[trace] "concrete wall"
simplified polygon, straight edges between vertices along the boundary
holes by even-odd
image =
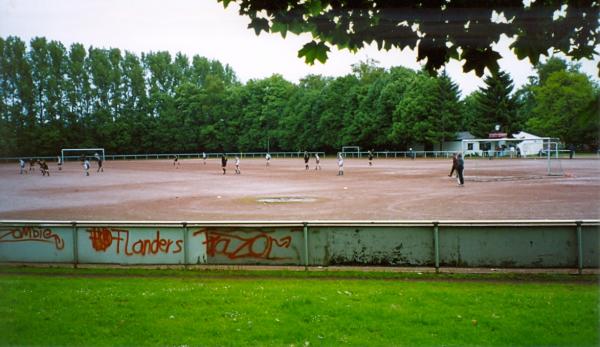
[[[0,262],[68,263],[97,264],[215,264],[236,265],[241,264],[322,266],[339,265],[436,266],[487,267],[578,267],[580,258],[582,267],[595,268],[600,267],[600,220],[580,222],[579,233],[576,221],[516,221],[376,222],[341,222],[227,223],[139,223],[135,224],[117,223],[52,223],[17,221],[0,221]]]

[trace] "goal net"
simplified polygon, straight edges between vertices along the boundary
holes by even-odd
[[[464,174],[467,180],[484,182],[489,181],[536,179],[546,178],[550,176],[563,176],[562,158],[568,157],[569,151],[562,150],[562,145],[557,139],[549,138],[531,138],[525,139],[503,138],[501,139],[475,139],[463,140],[461,151],[465,160],[465,170]]]
[[[359,146],[343,146],[342,148],[342,152],[341,152],[344,157],[361,157],[360,148]]]
[[[105,152],[104,148],[69,148],[67,149],[61,149],[61,158],[63,163],[66,160],[78,160],[84,156],[90,159],[95,159],[99,158],[105,162]]]

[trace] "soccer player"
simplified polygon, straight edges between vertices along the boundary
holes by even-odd
[[[240,162],[239,156],[238,158],[236,155],[235,160],[235,174],[241,174],[241,172],[239,168]]]
[[[203,160],[203,164],[206,165],[206,162],[207,156],[205,152],[203,152],[202,155]]]
[[[369,150],[368,153],[369,166],[371,167],[372,166],[373,156],[372,150]]]
[[[463,185],[464,187],[464,179],[463,175],[464,169],[464,161],[461,153],[458,153],[457,156],[457,169],[456,167],[458,178],[458,185],[462,187]]]
[[[36,160],[35,160],[32,158],[30,158],[29,161],[29,172],[31,172],[35,170],[34,165],[35,167]]]
[[[27,171],[24,171],[25,167],[25,161],[23,159],[19,159],[19,163],[20,173],[22,176],[23,172],[25,172]]]
[[[454,153],[452,159],[453,162],[452,165],[451,171],[448,177],[452,177],[454,171],[457,171],[457,161],[458,161],[457,157],[457,153]],[[458,171],[457,174],[458,176]]]
[[[62,164],[63,164],[61,156],[57,156],[57,162],[58,170],[61,171],[62,169]]]
[[[344,162],[343,157],[341,153],[338,153],[338,176],[343,176],[344,174],[344,167],[343,169]]]
[[[315,170],[321,170],[320,162],[320,158],[318,154],[319,153],[315,153],[315,159],[316,163]]]
[[[265,157],[266,161],[266,167],[269,167],[270,165],[271,156],[270,153],[267,153]]]
[[[84,160],[83,165],[84,171],[86,176],[89,176],[90,163],[88,159],[85,157],[82,159]]]
[[[45,176],[45,175],[50,176],[49,169],[47,164],[45,160],[41,160],[43,161],[40,161],[40,168],[42,172],[42,175]]]
[[[180,164],[178,160],[178,155],[175,155],[173,165],[177,168],[178,168]]]
[[[98,158],[98,167],[97,172],[103,172],[103,160],[100,158]]]
[[[308,170],[309,168],[309,163],[308,165],[309,159],[309,155],[307,151],[305,151],[304,154],[305,170]]]
[[[223,173],[224,176],[226,173],[226,168],[228,159],[227,158],[225,154],[222,154],[221,158],[221,162]]]

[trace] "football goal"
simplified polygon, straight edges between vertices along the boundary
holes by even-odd
[[[65,162],[65,159],[77,160],[84,155],[89,158],[95,158],[97,153],[99,158],[105,161],[105,152],[104,148],[68,148],[66,149],[61,149],[61,156],[62,162]]]
[[[345,157],[349,157],[347,156],[354,157],[361,157],[360,148],[359,146],[343,146],[342,149],[342,155]]]
[[[462,141],[462,147],[461,151],[468,162],[465,169],[469,171],[471,175],[477,179],[486,180],[501,180],[535,178],[543,176],[563,176],[562,158],[567,157],[569,151],[561,150],[562,145],[558,139],[537,137],[524,139],[507,138],[493,139],[466,139]],[[491,159],[533,159],[531,160],[507,160],[497,161]]]

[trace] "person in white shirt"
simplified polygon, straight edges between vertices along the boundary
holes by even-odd
[[[239,168],[240,162],[239,156],[238,158],[236,155],[235,160],[235,174],[241,174],[241,172]]]
[[[344,166],[344,161],[343,157],[341,153],[339,153],[338,156],[338,176],[340,176],[344,175],[344,171],[343,164]]]
[[[25,170],[26,173],[25,168],[25,161],[23,159],[19,159],[19,164],[20,172],[21,176]]]
[[[315,153],[315,159],[316,163],[315,170],[321,170],[320,162],[320,158],[318,154],[319,153]]]
[[[83,166],[85,173],[86,176],[89,176],[90,163],[88,159],[86,157],[84,160]]]

